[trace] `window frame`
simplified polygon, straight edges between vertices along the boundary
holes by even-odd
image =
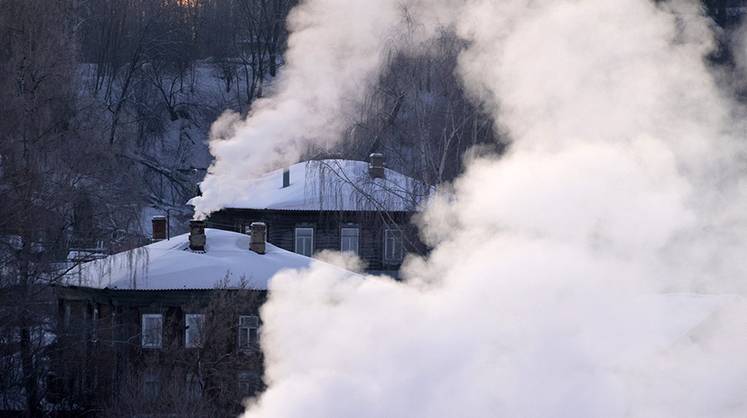
[[[158,314],[153,313],[149,314],[141,314],[141,347],[147,349],[161,349],[163,345],[163,327],[164,321],[163,314],[158,313]],[[156,318],[160,320],[160,331],[158,334],[158,340],[157,344],[146,343],[146,325],[147,319],[152,319]]]
[[[161,391],[161,378],[160,374],[154,371],[147,371],[143,374],[142,385],[142,392],[143,396],[147,401],[151,402],[156,401],[160,397]]]
[[[188,313],[184,315],[185,321],[184,344],[185,348],[201,348],[203,341],[203,333],[205,322],[205,314],[201,313]],[[196,337],[196,341],[194,341],[194,335],[192,335],[193,339],[190,339],[190,318],[198,318],[198,329]]]
[[[239,316],[238,331],[238,337],[237,342],[239,350],[249,350],[254,349],[259,346],[259,337],[260,321],[258,315],[245,314]],[[246,326],[243,324],[244,318],[248,319],[253,318],[255,325],[253,326],[250,325]],[[246,341],[247,341],[245,345],[242,345],[242,334],[245,329],[247,330]],[[255,330],[255,336],[254,341],[252,341],[252,329]]]
[[[247,370],[242,370],[237,373],[238,386],[238,390],[241,396],[250,396],[256,394],[259,389],[260,391],[262,384],[262,378],[261,374],[255,371]]]
[[[310,226],[296,226],[294,232],[294,252],[298,254],[310,257],[314,254],[314,247],[315,241],[314,243],[315,228]],[[311,232],[309,237],[304,236],[303,238],[310,238],[310,251],[308,255],[299,251],[299,231],[309,231]]]
[[[356,225],[348,225],[340,227],[340,252],[352,252],[358,256],[360,252],[360,238],[361,234],[360,231],[360,227]],[[355,249],[353,250],[348,249],[344,249],[345,235],[344,235],[346,230],[355,230]],[[350,239],[350,236],[346,237]]]
[[[384,230],[383,245],[384,243],[383,254],[382,260],[386,264],[397,264],[402,262],[404,258],[404,233],[401,228],[393,227],[385,227]],[[389,257],[390,243],[390,235],[395,232],[399,238],[399,244],[398,249],[399,254],[394,257]]]

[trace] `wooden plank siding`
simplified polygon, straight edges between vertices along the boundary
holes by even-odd
[[[252,222],[264,222],[267,226],[267,238],[270,243],[286,250],[295,251],[295,227],[314,227],[314,252],[327,249],[340,251],[341,245],[341,228],[355,226],[359,228],[359,255],[367,264],[367,271],[395,271],[400,268],[401,262],[393,264],[384,261],[384,231],[386,227],[394,227],[403,231],[403,245],[405,253],[425,254],[427,250],[425,246],[420,240],[416,227],[410,222],[415,212],[330,211],[262,210],[250,209],[225,209],[211,215],[207,222],[208,227],[241,232],[245,232]]]
[[[171,386],[183,384],[185,370],[199,363],[201,354],[195,349],[185,347],[186,313],[198,313],[211,315],[211,301],[222,294],[232,294],[240,304],[227,306],[234,313],[227,318],[222,311],[220,319],[225,319],[230,329],[223,344],[207,348],[245,369],[262,373],[262,354],[258,351],[243,351],[238,349],[237,327],[240,315],[259,315],[259,309],[266,299],[266,291],[245,289],[185,290],[132,290],[98,289],[82,287],[56,287],[58,314],[54,354],[51,359],[50,371],[56,377],[53,390],[73,396],[91,408],[100,409],[124,401],[134,386],[139,388],[144,373],[155,370],[166,373],[176,381],[162,381],[164,390]],[[145,348],[141,345],[143,314],[163,314],[161,348]],[[235,373],[223,374],[226,382],[218,382],[226,387],[237,384]],[[94,320],[93,311],[99,313]],[[240,406],[241,397],[235,403]],[[155,405],[143,405],[152,409]]]

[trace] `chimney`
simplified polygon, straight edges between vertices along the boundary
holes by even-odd
[[[167,239],[167,220],[165,216],[153,216],[152,219],[152,241],[158,241],[162,240]]]
[[[289,186],[290,184],[290,172],[289,168],[287,168],[283,170],[283,180],[282,187],[285,188]]]
[[[259,254],[265,254],[266,240],[266,224],[263,222],[253,222],[250,226],[251,230],[250,241],[250,250],[251,250]]]
[[[369,164],[368,171],[369,175],[372,179],[381,178],[385,178],[385,171],[384,166],[385,166],[383,154],[379,153],[373,153],[369,155]]]
[[[205,251],[206,240],[205,229],[205,221],[201,220],[192,220],[189,224],[190,229],[189,242],[189,248],[193,251]]]

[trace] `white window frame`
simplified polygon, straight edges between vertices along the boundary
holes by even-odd
[[[388,227],[384,229],[384,248],[383,261],[386,263],[398,263],[402,261],[404,257],[404,234],[402,230],[398,228]],[[396,235],[400,236],[399,237],[399,243],[398,254],[394,254],[390,257],[389,253],[395,251],[390,248],[391,245],[389,240],[394,241]],[[390,234],[392,237],[390,240]]]
[[[347,226],[341,227],[340,236],[340,252],[352,252],[357,255],[359,254],[360,244],[360,228],[357,226]],[[354,248],[345,248],[346,238],[350,239],[353,238],[353,235],[346,236],[346,231],[349,232],[354,231],[355,244]]]
[[[294,235],[295,249],[296,253],[310,257],[314,254],[314,233],[315,232],[313,227],[296,227]],[[301,248],[299,248],[299,238],[310,238],[310,249],[309,254],[307,254],[301,251],[300,252]],[[298,232],[310,232],[310,237],[306,236],[300,237]]]
[[[259,345],[259,328],[260,326],[259,317],[255,315],[240,315],[239,319],[238,336],[238,341],[239,349],[246,350],[254,348]],[[245,343],[242,343],[242,337],[245,333]],[[254,342],[252,339],[252,330],[254,330]]]
[[[163,335],[163,314],[143,314],[141,321],[141,346],[144,348],[160,349],[162,347]],[[158,319],[160,323],[159,326],[159,331],[157,339],[157,342],[152,342],[146,341],[148,333],[146,331],[146,323],[148,319]]]
[[[204,331],[205,319],[205,315],[198,313],[193,313],[189,314],[185,314],[185,348],[198,348],[202,346],[202,339]]]

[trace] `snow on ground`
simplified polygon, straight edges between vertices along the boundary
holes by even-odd
[[[214,229],[206,229],[207,243],[205,253],[192,252],[188,247],[188,234],[184,234],[139,248],[80,265],[66,277],[66,285],[119,289],[213,289],[225,279],[224,285],[230,288],[240,287],[243,280],[248,288],[266,289],[271,278],[278,272],[284,269],[301,269],[326,263],[287,251],[267,243],[266,253],[262,255],[249,250],[249,235]]]
[[[238,199],[226,206],[234,208],[289,210],[340,210],[347,211],[366,210],[411,211],[416,209],[427,197],[429,189],[421,182],[390,169],[385,169],[385,179],[373,179],[368,175],[368,162],[348,160],[329,159],[302,162],[290,166],[290,186],[283,188],[283,169],[272,171],[258,178],[251,183],[247,197]]]

